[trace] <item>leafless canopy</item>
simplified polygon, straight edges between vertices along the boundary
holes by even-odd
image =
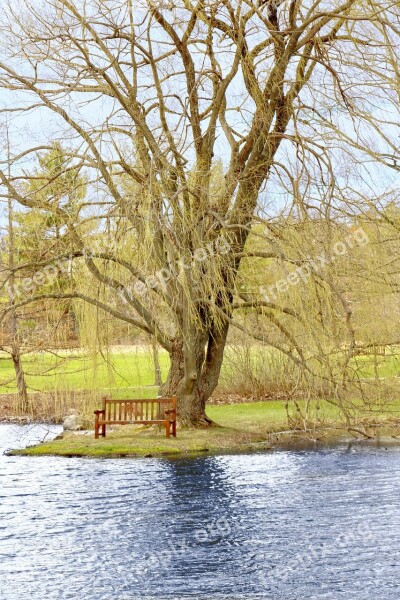
[[[217,383],[228,328],[243,301],[236,287],[239,266],[248,253],[248,236],[255,224],[263,224],[261,257],[290,260],[273,225],[277,219],[329,219],[357,214],[361,207],[388,193],[399,168],[398,121],[399,91],[398,46],[400,9],[396,0],[233,0],[164,1],[124,0],[45,0],[4,5],[0,62],[1,113],[20,132],[30,118],[34,135],[19,141],[11,160],[11,176],[3,164],[0,176],[5,192],[27,208],[48,211],[64,219],[68,251],[87,272],[86,284],[72,286],[64,295],[89,302],[152,333],[171,354],[172,364],[166,391],[177,391],[182,410],[193,421],[204,415],[204,404]],[[49,147],[50,138],[62,139],[74,166],[85,171],[90,180],[88,194],[73,213],[46,195],[26,191],[34,155]],[[115,243],[88,253],[90,225],[95,221]],[[260,306],[263,297],[246,295],[246,306]],[[276,325],[282,307],[268,306]],[[183,262],[191,268],[171,268]],[[157,275],[151,286],[147,277]],[[206,248],[207,259],[199,257]]]

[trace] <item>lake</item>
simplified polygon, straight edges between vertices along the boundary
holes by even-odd
[[[155,599],[246,600],[398,599],[400,595],[400,448],[341,446],[317,451],[280,451],[256,454],[208,456],[184,459],[87,459],[40,457],[0,457],[0,600],[78,599],[83,600],[151,600]],[[57,426],[19,426],[2,424],[0,428],[0,453],[57,434]]]

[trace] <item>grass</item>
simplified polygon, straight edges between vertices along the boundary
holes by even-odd
[[[120,456],[176,455],[198,453],[207,451],[211,452],[250,448],[266,440],[266,435],[274,431],[278,431],[286,426],[287,421],[283,403],[260,402],[237,405],[209,406],[208,415],[220,426],[203,429],[178,429],[177,438],[166,439],[164,430],[159,430],[154,427],[123,426],[107,433],[107,438],[95,440],[93,434],[88,435],[66,434],[60,439],[31,447],[23,451],[18,451],[14,453],[35,456],[48,455],[65,456],[109,457]]]
[[[361,377],[369,378],[373,378],[377,376],[380,378],[389,378],[398,377],[400,373],[400,355],[389,355],[387,356],[377,356],[375,361],[373,356],[362,356],[358,357],[353,361],[356,366]]]
[[[186,429],[178,428],[177,438],[166,439],[164,430],[159,430],[155,427],[122,426],[109,431],[106,438],[94,439],[93,433],[83,434],[64,433],[61,438],[22,450],[14,451],[10,454],[18,455],[39,456],[47,455],[71,457],[115,457],[160,456],[179,456],[207,452],[248,451],[260,450],[272,447],[276,443],[286,439],[286,443],[292,444],[300,438],[315,441],[316,439],[330,441],[346,434],[345,427],[338,410],[327,403],[322,403],[322,419],[315,423],[316,430],[311,429],[306,433],[301,431],[301,423],[298,431],[287,432],[288,422],[284,402],[256,402],[231,405],[209,406],[207,412],[218,426],[206,429]],[[395,422],[386,421],[382,416],[382,425],[388,435],[398,434]],[[364,422],[363,427],[368,431],[368,423]],[[371,433],[375,427],[370,426]],[[329,428],[335,431],[328,432]]]
[[[264,429],[266,432],[287,426],[287,416],[284,403],[280,401],[263,402],[245,403],[230,405],[209,406],[207,409],[208,416],[215,422],[224,427],[232,427],[238,430],[254,433],[260,432]]]
[[[48,352],[27,354],[23,358],[23,366],[29,390],[43,392],[50,391],[93,390],[110,394],[115,398],[142,397],[151,397],[155,394],[153,365],[150,351],[143,347],[112,351],[105,356],[99,355],[90,358],[74,351],[60,351],[57,356]],[[400,372],[400,356],[377,357],[376,366],[373,357],[365,356],[354,359],[353,364],[361,377],[373,379],[377,373],[379,378],[390,378],[398,376]],[[0,394],[16,392],[15,375],[11,359],[4,354],[0,358]],[[163,379],[167,375],[169,364],[168,354],[161,350],[159,354],[160,363]],[[231,349],[227,349],[227,357],[222,370],[222,380],[227,372],[230,379],[229,353]],[[257,350],[265,353],[270,357],[271,349]]]
[[[111,393],[114,398],[122,398],[133,397],[138,394],[143,397],[153,397],[154,371],[150,353],[145,348],[139,348],[122,352],[114,352],[105,357],[98,355],[92,358],[70,352],[59,352],[58,357],[46,352],[24,355],[23,360],[23,368],[26,375],[27,384],[30,391],[98,390],[105,393]],[[0,394],[15,392],[16,388],[14,380],[15,376],[11,359],[3,357],[0,361]],[[167,375],[169,364],[169,358],[166,352],[160,352],[159,359],[163,377]]]
[[[29,448],[24,451],[17,451],[12,454],[21,454],[31,456],[37,456],[50,455],[54,456],[103,457],[177,455],[199,453],[209,451],[213,452],[227,450],[248,448],[252,443],[263,440],[253,434],[244,434],[228,428],[212,428],[208,430],[180,430],[177,439],[168,439],[161,433],[155,434],[148,430],[137,432],[130,426],[124,426],[119,432],[113,431],[104,439],[95,440],[93,436],[85,436],[68,434],[62,439]]]
[[[63,455],[96,456],[138,455],[211,451],[244,447],[267,439],[269,435],[287,429],[308,429],[328,427],[340,428],[344,426],[342,413],[328,401],[320,400],[311,402],[306,424],[296,410],[294,402],[290,402],[290,421],[283,401],[254,402],[245,404],[221,405],[210,405],[207,410],[209,415],[220,427],[203,430],[180,430],[178,440],[166,440],[162,433],[126,426],[112,433],[104,440],[94,441],[93,436],[67,435],[64,439],[28,450],[29,454],[59,453]],[[99,397],[105,393],[119,399],[139,397],[148,398],[157,396],[157,389],[154,385],[154,372],[151,354],[146,348],[141,347],[121,350],[115,349],[105,357],[100,355],[91,358],[77,352],[59,352],[57,356],[47,353],[24,355],[24,366],[30,390],[45,392],[33,398],[31,420],[54,420],[59,423],[71,408],[88,420],[88,427],[92,426],[93,409],[99,406]],[[395,378],[400,369],[397,356],[378,357],[378,376],[390,378],[390,390],[384,395],[380,389],[376,389],[374,362],[372,357],[357,357],[355,365],[363,377],[371,379],[367,391],[368,401],[359,398],[353,402],[353,421],[359,423],[360,429],[388,424],[397,425],[400,415],[399,380]],[[14,374],[11,359],[0,358],[0,394],[16,390],[12,383],[10,388],[3,383],[8,379],[13,380]],[[12,404],[8,396],[0,397],[0,416],[20,418],[17,403]],[[160,361],[163,377],[167,374],[169,363],[168,353],[160,351]],[[231,354],[232,349],[228,349],[226,362],[223,367],[225,374],[232,373]],[[304,414],[306,405],[306,400],[297,400]]]

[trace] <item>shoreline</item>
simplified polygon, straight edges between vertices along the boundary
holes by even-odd
[[[400,437],[393,435],[399,429],[385,426],[377,430],[375,437],[355,436],[345,429],[327,427],[305,431],[296,430],[267,432],[263,435],[221,427],[199,430],[181,429],[176,439],[167,439],[146,429],[134,432],[130,426],[124,426],[124,432],[120,429],[111,431],[107,437],[95,440],[92,431],[73,432],[62,432],[53,440],[24,448],[6,451],[5,456],[47,456],[71,458],[185,458],[208,455],[242,454],[281,451],[305,451],[344,448],[351,452],[353,448],[372,447],[386,449],[400,446]],[[211,436],[206,435],[213,431]]]
[[[62,425],[62,421],[55,418],[47,418],[49,419],[38,418],[22,415],[23,416],[7,415],[3,416],[0,416],[0,425],[39,425],[43,424],[52,425]]]

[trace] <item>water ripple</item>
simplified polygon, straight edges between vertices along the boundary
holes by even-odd
[[[38,458],[0,457],[0,600],[78,599],[83,600],[168,600],[190,598],[198,600],[362,600],[378,597],[384,600],[397,600],[400,596],[400,553],[398,541],[400,529],[400,451],[395,448],[388,451],[369,448],[350,453],[340,449],[317,452],[289,452],[197,458],[188,460],[145,459],[135,460],[85,460],[44,457]],[[21,427],[0,425],[0,450],[24,445],[57,433],[57,427]]]

